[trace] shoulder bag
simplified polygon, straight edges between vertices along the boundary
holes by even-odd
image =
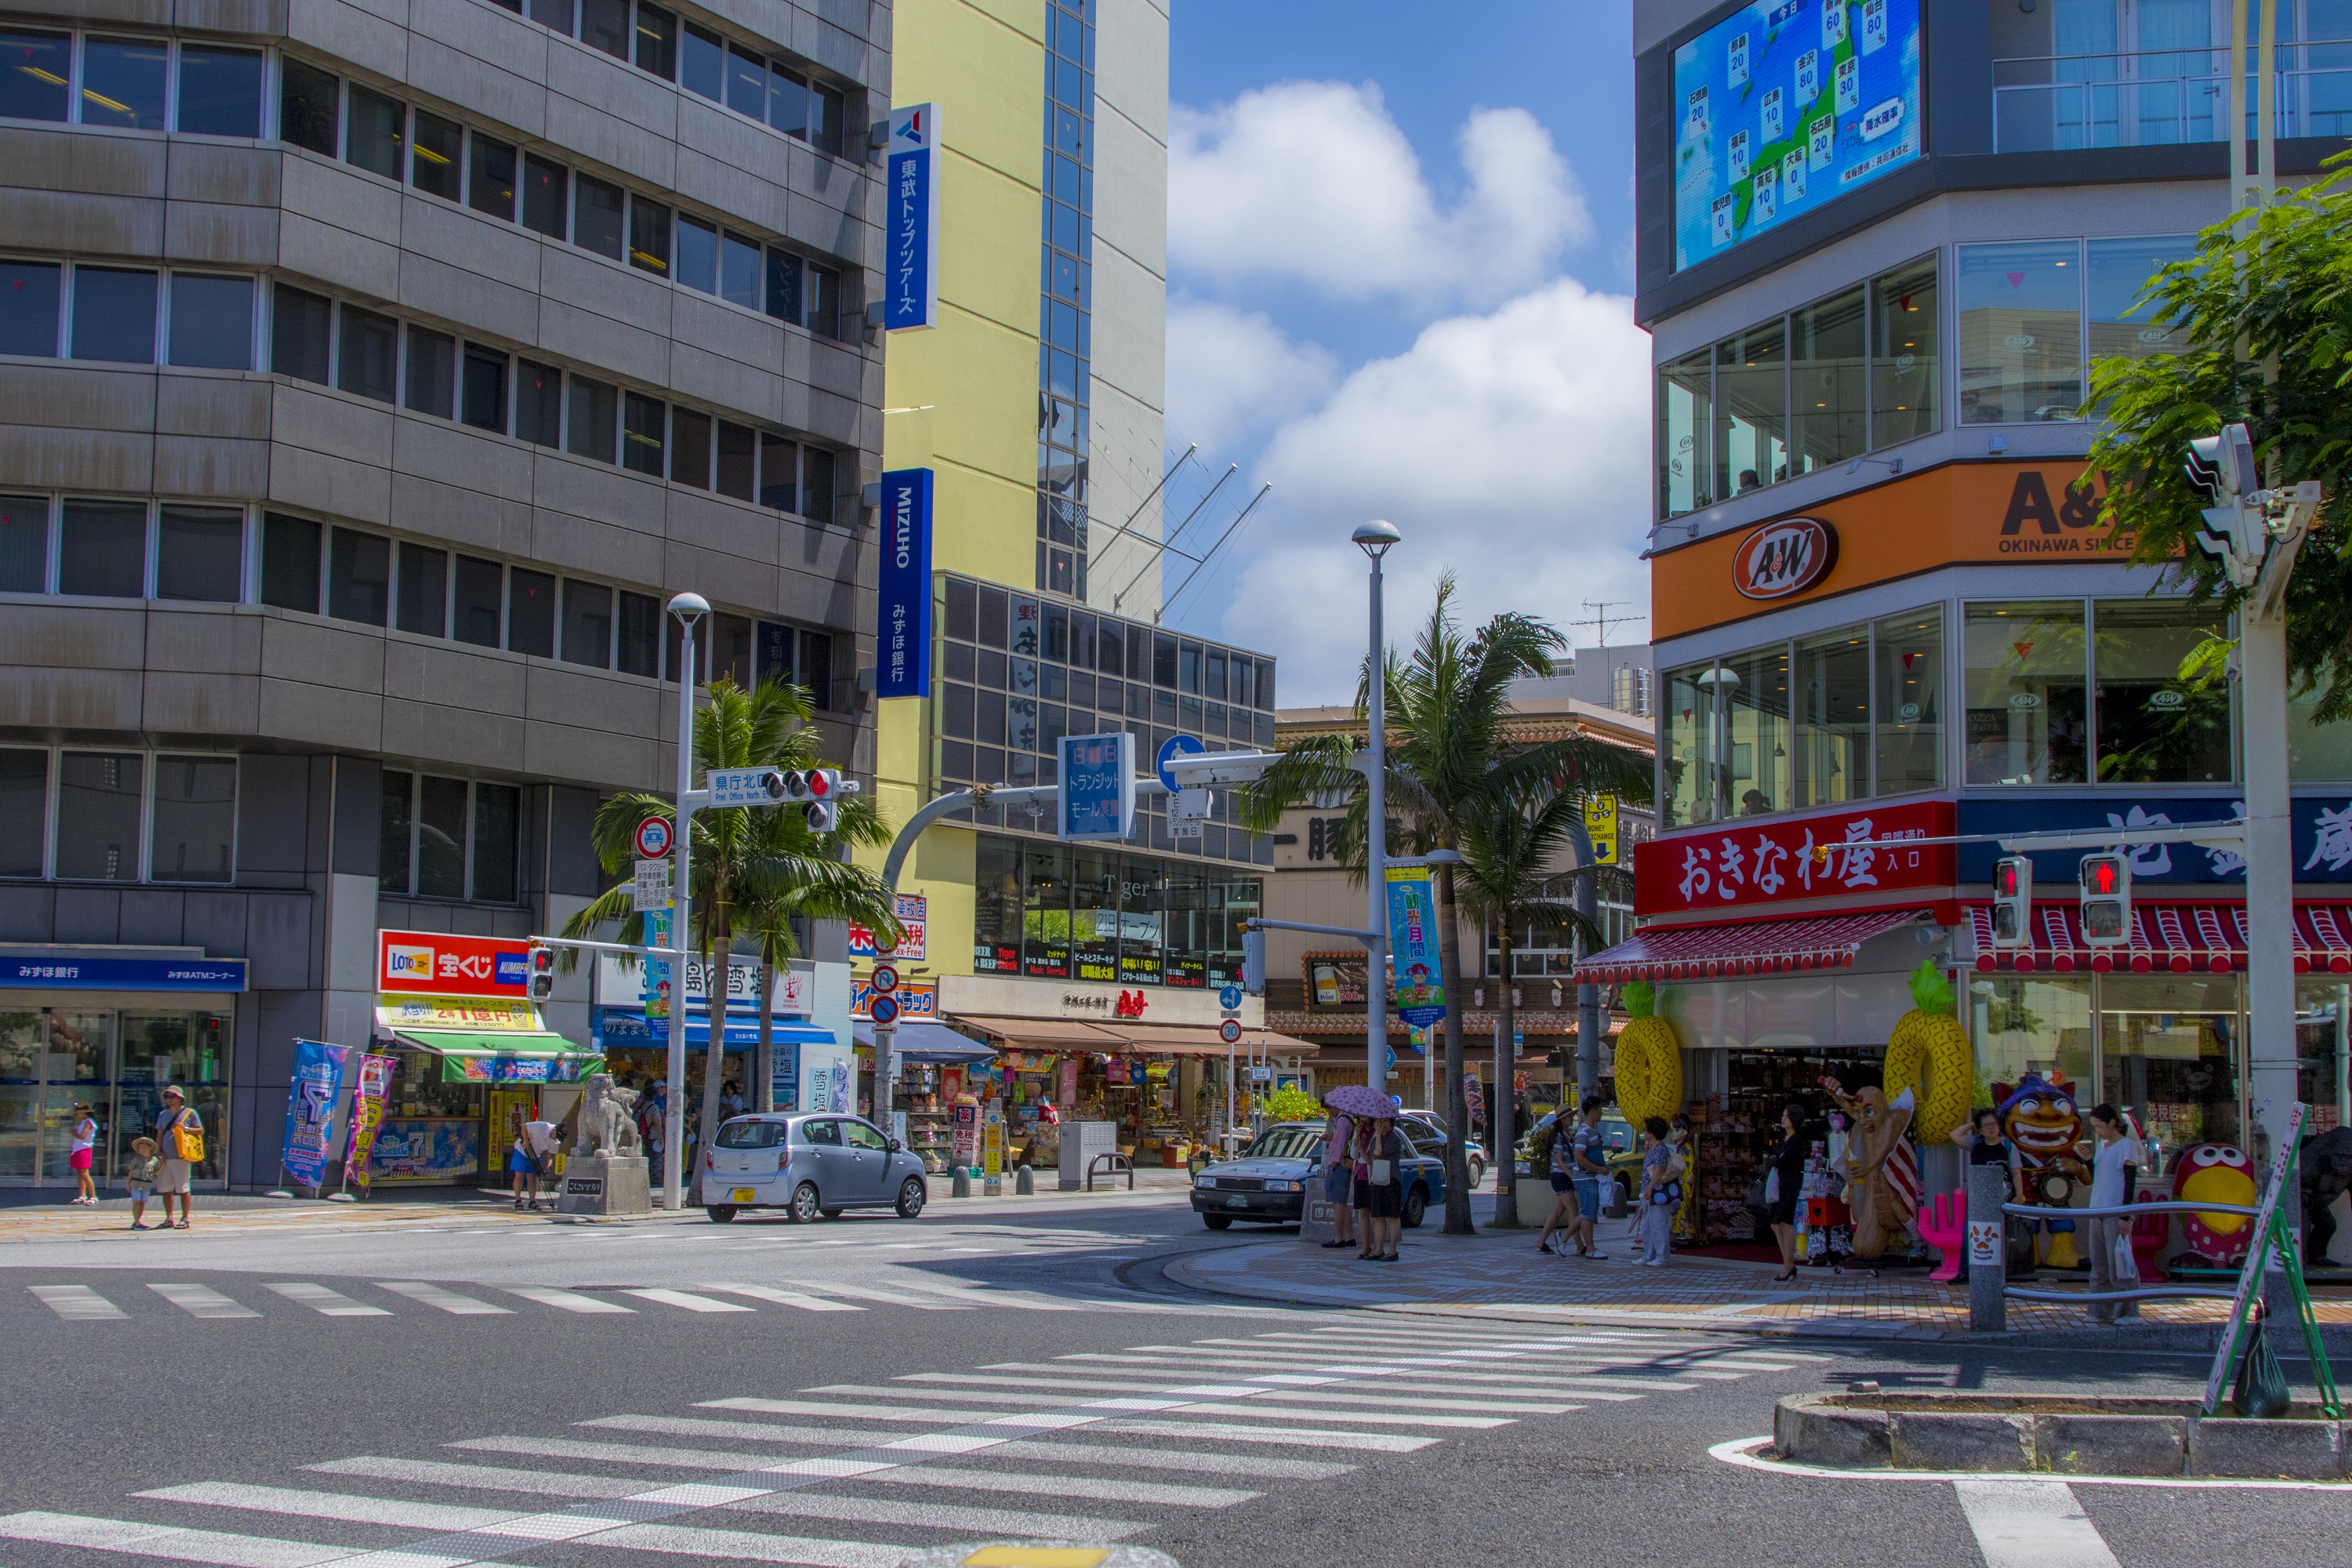
[[[172,1130],[173,1158],[191,1163],[200,1163],[205,1157],[204,1141],[200,1124],[191,1126],[188,1113],[184,1110],[174,1121]]]

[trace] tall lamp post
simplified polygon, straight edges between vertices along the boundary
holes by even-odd
[[[1370,558],[1370,639],[1368,742],[1365,765],[1368,790],[1367,827],[1368,931],[1375,935],[1367,953],[1367,1086],[1385,1093],[1388,1025],[1386,1002],[1387,932],[1384,703],[1383,557],[1402,535],[1387,521],[1372,520],[1355,529],[1351,539]]]
[[[690,823],[692,813],[692,725],[696,680],[696,624],[709,612],[709,602],[700,595],[688,591],[671,597],[667,609],[680,624],[676,825],[671,851],[674,863],[671,947],[677,953],[669,999],[663,1185],[663,1207],[675,1214],[682,1207],[684,1178],[683,1150],[686,1058],[687,968],[690,909]],[[724,1027],[725,997],[721,995],[712,1010],[713,1027]]]

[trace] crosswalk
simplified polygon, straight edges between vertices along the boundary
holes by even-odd
[[[1591,1399],[1678,1398],[1826,1357],[1628,1331],[1570,1331],[1412,1320],[1315,1325],[846,1383],[724,1395],[670,1411],[621,1411],[577,1422],[566,1436],[491,1432],[450,1436],[429,1454],[356,1454],[310,1463],[281,1478],[205,1479],[150,1476],[116,1518],[36,1510],[0,1514],[0,1542],[59,1548],[45,1563],[128,1557],[238,1568],[447,1568],[499,1562],[554,1543],[645,1557],[835,1568],[896,1568],[908,1552],[975,1537],[1112,1542],[1360,1471],[1473,1435],[1583,1409]],[[95,1293],[52,1286],[35,1289],[62,1316],[87,1315]]]

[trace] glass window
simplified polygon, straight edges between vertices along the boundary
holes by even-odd
[[[567,449],[573,454],[608,463],[616,461],[615,447],[618,413],[618,393],[616,387],[574,376],[572,381]]]
[[[2015,1084],[2030,1072],[2053,1082],[2060,1079],[2078,1088],[2090,1082],[2094,1075],[2091,984],[2088,976],[2057,976],[2030,979],[2007,973],[1976,976],[1961,1014],[1974,1032],[1983,1024],[1975,1046],[1977,1073],[1981,1082]],[[1971,1005],[1980,997],[1985,1005],[1981,1014]],[[1988,985],[1990,994],[1973,990],[1974,985]]]
[[[2225,681],[2199,679],[2189,661],[2202,647],[2228,637],[2228,617],[2214,605],[2191,605],[2181,600],[2100,601],[2094,606],[2094,725],[2098,780],[2103,783],[2229,782],[2231,777],[2231,700]]]
[[[157,274],[152,271],[77,266],[74,269],[74,322],[71,357],[75,359],[145,364],[154,363],[156,345]]]
[[[1160,862],[1129,857],[1123,859],[1120,871],[1119,943],[1118,973],[1123,983],[1160,984],[1166,931],[1167,879]]]
[[[2086,777],[2085,646],[2083,605],[2077,600],[1970,605],[1966,611],[1964,641],[1968,711],[1966,782],[1972,784],[2083,783]]]
[[[1022,846],[1010,840],[982,836],[975,843],[975,910],[972,968],[978,973],[1019,973],[1024,909],[1022,878]]]
[[[573,0],[529,0],[528,13],[531,19],[565,37],[573,33]],[[514,0],[502,0],[509,9],[522,9]]]
[[[624,193],[619,186],[581,174],[575,176],[577,207],[572,241],[580,247],[618,261],[624,257]]]
[[[2186,335],[2180,329],[2153,324],[2155,312],[2145,298],[2156,275],[2168,265],[2194,257],[2197,238],[2192,235],[2165,237],[2088,241],[2086,247],[2085,286],[2088,299],[2087,352],[2092,358],[2110,357],[2144,358],[2153,354],[2177,353],[2186,344]]]
[[[46,496],[0,495],[0,592],[35,594],[46,593],[47,585],[48,501]]]
[[[713,614],[708,624],[709,654],[706,668],[708,680],[728,679],[743,688],[751,683],[753,672],[754,635],[752,624],[748,618],[721,613]]]
[[[84,39],[80,121],[86,124],[152,131],[164,130],[167,46],[163,41],[97,37]]]
[[[169,358],[173,365],[244,370],[251,368],[254,280],[248,278],[219,277],[175,273],[170,280],[172,294]]]
[[[64,504],[61,534],[59,593],[137,599],[144,596],[147,537],[146,505],[142,502],[67,499]]]
[[[321,525],[315,521],[272,512],[265,515],[263,532],[262,603],[270,605],[310,614],[319,613]]]
[[[771,249],[766,252],[765,310],[771,316],[795,325],[802,324],[803,267],[799,257],[782,250]]]
[[[730,302],[752,310],[760,310],[761,302],[761,252],[757,245],[730,232],[723,235],[720,262],[719,292]]]
[[[262,85],[262,57],[258,50],[215,47],[184,43],[181,46],[177,112],[179,130],[183,132],[257,139],[259,135]]]
[[[0,877],[37,878],[43,875],[46,829],[47,816],[47,753],[40,750],[0,750]]]
[[[0,71],[0,118],[64,122],[68,117],[71,37],[68,34],[30,31],[12,27],[0,32],[0,61],[11,68]]]
[[[805,629],[800,636],[800,660],[799,681],[809,692],[813,706],[820,711],[834,710],[833,639],[831,633]]]
[[[1070,883],[1072,894],[1071,946],[1073,978],[1105,983],[1118,980],[1120,914],[1119,856],[1110,851],[1079,847],[1072,853]]]
[[[1870,437],[1874,447],[1882,447],[1929,433],[1939,427],[1940,374],[1937,258],[1932,256],[1874,280],[1872,286],[1873,420]]]
[[[395,181],[401,178],[405,155],[404,105],[352,83],[346,96],[347,121],[344,159],[357,166]]]
[[[1790,747],[1792,805],[1801,810],[1864,798],[1870,794],[1868,740],[1870,729],[1869,628],[1858,626],[1798,641],[1795,655],[1792,742]]]
[[[468,426],[502,434],[507,430],[507,383],[509,365],[506,354],[468,343],[465,351],[461,418]]]
[[[760,476],[759,500],[761,505],[790,511],[797,510],[799,446],[778,435],[763,431],[760,433]]]
[[[831,339],[839,335],[839,287],[837,275],[830,268],[810,264],[805,268],[804,294],[806,313],[803,323],[810,332]]]
[[[756,120],[764,118],[768,79],[766,63],[762,58],[739,46],[730,46],[728,52],[726,98],[728,106]]]
[[[2238,1118],[2238,1014],[2241,988],[2240,974],[2158,975],[2111,973],[2102,976],[2100,993],[2101,1097],[2115,1104],[2132,1106],[2151,1139],[2170,1151],[2208,1141],[2245,1148]]]
[[[1857,288],[1792,313],[1791,437],[1797,472],[1810,472],[1845,462],[1866,450],[1865,326],[1864,290]]]
[[[553,658],[556,612],[555,580],[551,574],[515,566],[509,571],[508,647],[510,651],[544,658]]]
[[[238,761],[234,757],[165,756],[156,758],[151,879],[161,882],[230,882],[232,879]]]
[[[844,99],[840,92],[813,82],[810,94],[810,140],[817,150],[838,156],[843,148]]]
[[[768,89],[766,110],[768,123],[779,132],[806,140],[808,133],[807,88],[801,78],[772,60],[769,68]]]
[[[2352,781],[2352,722],[2318,723],[2313,716],[2326,689],[2322,686],[2304,694],[2290,689],[2287,722],[2291,780],[2296,784]]]
[[[667,206],[635,197],[630,202],[630,237],[629,262],[641,269],[666,276],[670,274],[670,210]]]
[[[60,879],[128,881],[138,880],[144,758],[137,753],[98,753],[68,751],[60,754],[56,874]]]
[[[1940,787],[1944,781],[1944,742],[1941,709],[1941,613],[1938,607],[1880,620],[1874,629],[1877,685],[1875,792],[1882,795]]]
[[[660,402],[631,392],[624,397],[623,466],[632,470],[660,479],[665,471],[665,443],[666,406]]]
[[[1726,815],[1747,816],[1785,810],[1792,805],[1788,752],[1790,706],[1788,649],[1782,644],[1726,658],[1717,671],[1723,683],[1723,732],[1727,765],[1723,809]]]
[[[460,555],[457,560],[454,584],[453,636],[458,640],[480,647],[498,648],[502,641],[503,567],[496,561]]]
[[[810,447],[803,449],[803,466],[800,513],[811,521],[824,525],[836,521],[836,454],[825,448]]]
[[[601,668],[610,664],[612,624],[612,589],[604,585],[569,579],[563,583],[564,606],[562,658],[568,662]]]
[[[722,420],[718,423],[716,487],[720,494],[747,501],[755,500],[756,489],[754,431],[751,428]]]
[[[619,595],[617,641],[615,666],[621,672],[646,678],[658,678],[659,670],[661,626],[663,618],[660,601],[652,596],[624,592]]]
[[[1716,348],[1715,469],[1725,478],[1727,494],[1741,494],[1787,479],[1788,353],[1785,321],[1779,318],[1723,341]]]
[[[476,210],[511,222],[515,215],[517,161],[515,147],[476,132],[471,139],[467,203]],[[420,121],[419,143],[421,153],[425,140]]]
[[[522,180],[522,222],[526,227],[561,241],[568,233],[568,171],[561,164],[534,153],[525,155]]]
[[[718,291],[719,233],[716,226],[690,216],[679,216],[676,230],[677,247],[676,279],[680,284],[709,294]]]
[[[726,48],[719,36],[689,22],[684,27],[680,48],[682,85],[689,90],[714,100],[723,100]]]
[[[835,1120],[807,1121],[800,1124],[801,1141],[809,1146],[837,1147],[841,1145],[841,1123]]]
[[[48,357],[58,354],[62,269],[58,264],[0,259],[0,353]],[[6,37],[0,34],[0,52],[7,47]]]
[[[388,769],[382,773],[379,828],[379,891],[407,895],[411,890],[411,875],[415,774]]]
[[[384,538],[337,527],[331,531],[327,613],[334,617],[380,626],[386,623],[390,571],[390,542]]]
[[[446,635],[447,552],[405,542],[399,545],[396,625],[400,631],[437,637]]]
[[[709,415],[679,407],[672,408],[670,476],[674,481],[705,490],[710,488],[712,420]]]
[[[1711,351],[1702,350],[1665,364],[1659,372],[1657,407],[1660,503],[1666,517],[1681,515],[1714,503],[1713,461],[1709,433],[1714,426]]]
[[[465,896],[467,788],[466,781],[425,775],[419,790],[415,893],[425,897],[461,899]]]
[[[394,400],[396,387],[397,323],[392,319],[346,304],[342,307],[338,383],[342,390],[390,404]],[[178,331],[175,312],[174,336]]]
[[[280,282],[273,289],[272,373],[324,385],[330,381],[331,309],[328,300]]]
[[[288,143],[331,158],[336,154],[338,137],[338,80],[332,74],[289,56],[280,56],[281,95],[278,137]]]
[[[411,182],[415,188],[453,202],[460,199],[461,167],[461,126],[420,110],[414,115]]]
[[[160,599],[232,603],[241,599],[243,514],[238,509],[165,504],[160,510],[156,596]]]
[[[665,80],[676,79],[677,21],[671,11],[640,1],[636,7],[635,41],[635,62],[638,68]]]
[[[1961,424],[2074,420],[2083,401],[2079,246],[2071,241],[1958,247],[1957,286],[1959,328]]]
[[[562,446],[562,373],[556,367],[520,359],[517,363],[514,435],[519,438],[550,448]]]
[[[580,11],[580,37],[583,41],[615,58],[626,60],[630,55],[631,35],[628,0],[582,0]]]
[[[407,353],[406,406],[411,410],[444,418],[455,417],[456,344],[453,337],[410,325],[406,330]]]

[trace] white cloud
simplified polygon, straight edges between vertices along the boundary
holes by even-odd
[[[1320,408],[1277,429],[1259,466],[1281,503],[1260,554],[1244,569],[1223,623],[1235,641],[1283,656],[1285,705],[1349,699],[1365,647],[1364,562],[1346,536],[1363,519],[1385,516],[1405,535],[1388,559],[1390,641],[1407,646],[1429,607],[1431,584],[1448,567],[1459,574],[1461,618],[1472,626],[1499,610],[1521,610],[1568,630],[1588,599],[1648,601],[1647,569],[1640,563],[1648,510],[1650,352],[1626,298],[1592,292],[1562,278],[1482,314],[1455,317],[1430,324],[1406,352],[1355,370]]]
[[[1523,109],[1475,109],[1456,136],[1465,189],[1450,208],[1441,205],[1410,142],[1387,113],[1377,85],[1292,81],[1252,90],[1206,110],[1173,110],[1169,174],[1171,258],[1177,265],[1222,280],[1286,279],[1342,299],[1401,296],[1439,307],[1459,300],[1490,302],[1538,281],[1564,247],[1590,237],[1591,223],[1576,180],[1543,127]]]
[[[1316,343],[1294,344],[1263,312],[1245,313],[1218,303],[1171,299],[1167,312],[1166,394],[1170,431],[1213,454],[1238,439],[1254,445],[1263,426],[1311,406],[1328,392],[1338,377],[1334,356]]]

